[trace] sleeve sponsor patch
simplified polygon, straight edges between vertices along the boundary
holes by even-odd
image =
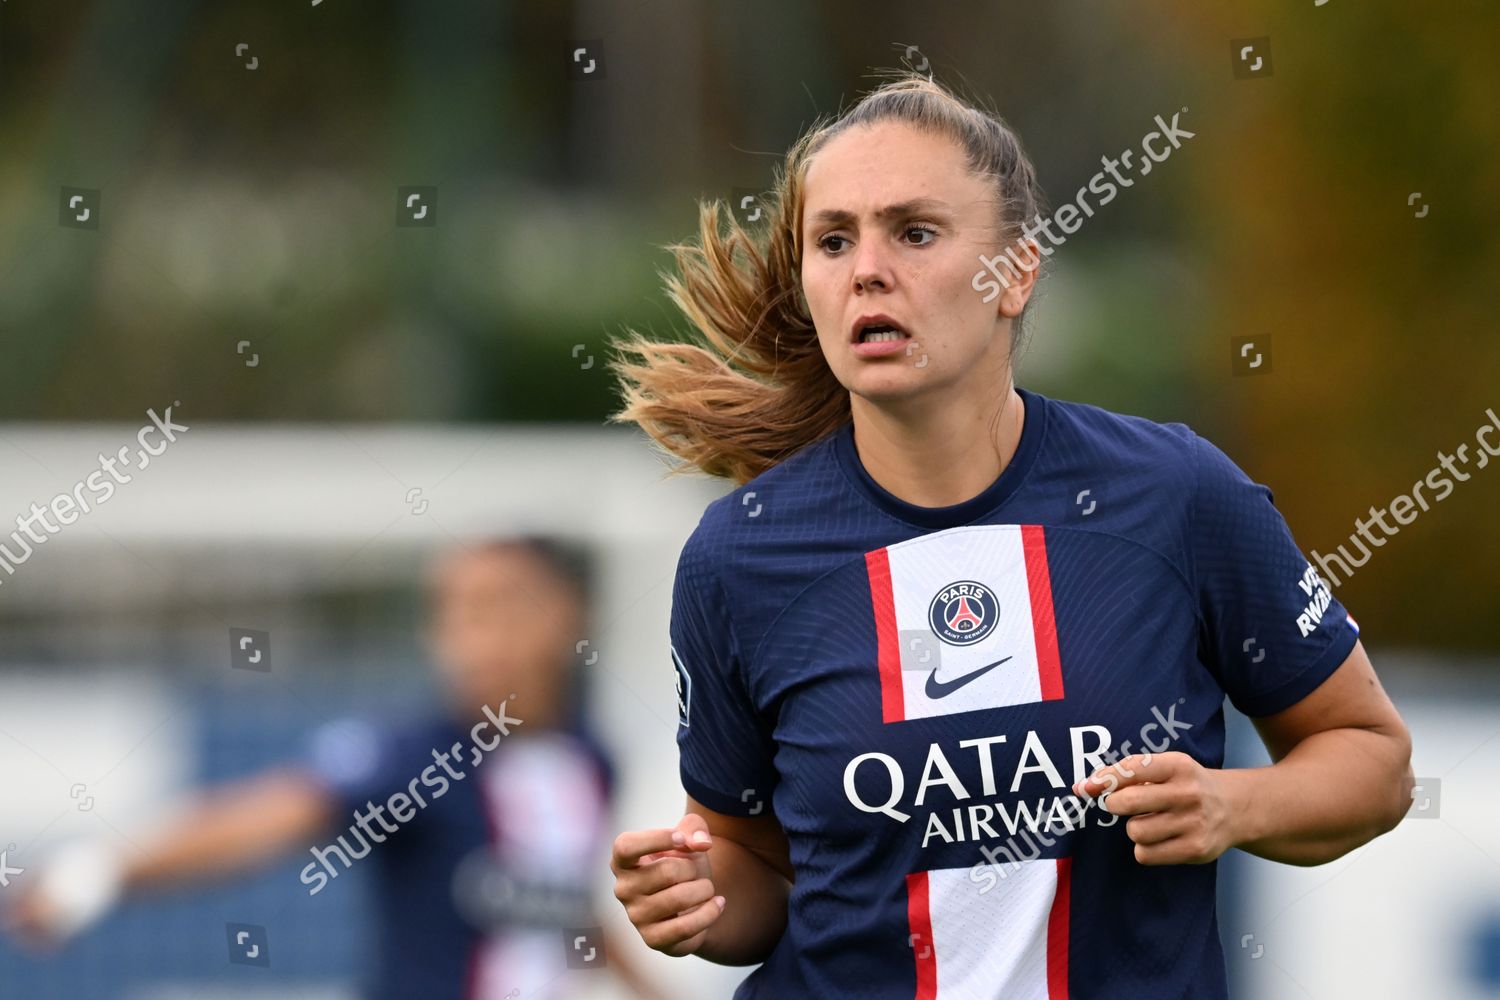
[[[673,647],[669,647],[674,667],[676,680],[676,691],[680,726],[690,726],[691,677],[681,658]]]

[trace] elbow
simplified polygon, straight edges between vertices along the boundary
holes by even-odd
[[[1379,832],[1384,833],[1394,829],[1411,810],[1413,805],[1423,795],[1416,781],[1412,765],[1408,762],[1398,780],[1398,790],[1397,801],[1393,803],[1391,814],[1388,824]],[[1418,811],[1421,812],[1430,807],[1425,800]]]
[[[1367,800],[1351,808],[1345,815],[1337,831],[1329,830],[1326,836],[1310,838],[1299,845],[1297,850],[1272,859],[1300,867],[1319,866],[1340,858],[1395,828],[1412,808],[1415,801],[1419,813],[1430,807],[1430,801],[1416,780],[1410,760],[1412,746],[1410,736],[1403,724],[1386,733],[1390,750],[1387,763],[1382,764],[1378,778],[1365,784]]]
[[[1338,852],[1337,857],[1395,829],[1416,804],[1418,814],[1431,807],[1430,802],[1417,782],[1411,762],[1412,742],[1406,727],[1399,723],[1388,735],[1390,749],[1389,762],[1383,770],[1374,800],[1360,818],[1361,827],[1344,850]]]
[[[1391,800],[1381,818],[1381,824],[1376,835],[1384,834],[1395,828],[1422,797],[1411,762],[1412,742],[1410,733],[1403,724],[1392,737],[1393,745],[1394,776],[1391,784]],[[1419,810],[1426,809],[1424,804]]]

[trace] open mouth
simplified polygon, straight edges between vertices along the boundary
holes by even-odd
[[[856,325],[854,343],[876,343],[898,341],[908,339],[911,335],[884,317],[872,317],[858,321]]]

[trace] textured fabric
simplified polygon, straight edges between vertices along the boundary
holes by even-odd
[[[678,680],[680,775],[687,792],[713,810],[741,816],[771,811],[787,832],[795,874],[786,933],[770,958],[741,985],[736,998],[1224,997],[1227,990],[1214,906],[1216,864],[1147,867],[1135,862],[1124,821],[1072,796],[1071,783],[1131,752],[1181,750],[1209,768],[1224,763],[1223,698],[1252,715],[1274,714],[1306,696],[1345,661],[1357,631],[1296,545],[1266,487],[1252,482],[1223,452],[1181,423],[1162,424],[1018,389],[1026,407],[1021,442],[999,479],[970,501],[944,508],[918,508],[881,489],[860,464],[850,423],[709,506],[679,556],[670,627],[670,658]]]
[[[315,860],[302,870],[309,885],[317,872],[329,879],[317,892],[339,892],[338,876],[348,869],[335,847],[355,865],[371,865],[374,937],[361,995],[372,1000],[406,1000],[413,997],[459,1000],[499,1000],[516,990],[540,1000],[567,995],[564,929],[594,925],[590,897],[599,860],[607,851],[607,809],[614,773],[597,741],[579,725],[527,733],[524,724],[500,740],[493,726],[477,734],[444,715],[379,725],[367,720],[341,719],[314,732],[305,765],[326,784],[341,814],[324,844],[326,863]],[[385,825],[375,817],[358,824],[354,814],[371,818],[371,805],[382,806]],[[386,805],[394,794],[406,797],[397,801],[397,815]]]

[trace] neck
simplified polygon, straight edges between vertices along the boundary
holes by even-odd
[[[856,450],[863,466],[875,482],[901,500],[922,507],[947,507],[972,499],[995,482],[1016,453],[1025,418],[1023,401],[1015,390],[1007,368],[1003,393],[991,393],[988,398],[955,405],[951,397],[908,404],[897,410],[880,407],[855,395],[851,400]]]

